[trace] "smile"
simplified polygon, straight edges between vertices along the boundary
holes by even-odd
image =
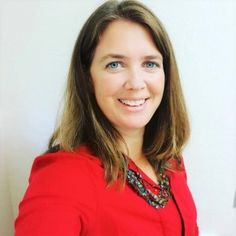
[[[118,99],[122,104],[132,107],[136,107],[141,106],[145,103],[146,99],[131,100],[125,99]]]

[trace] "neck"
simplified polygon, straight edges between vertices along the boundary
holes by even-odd
[[[136,166],[140,169],[156,183],[157,183],[157,179],[155,171],[146,158],[143,152],[143,144],[144,128],[143,130],[128,132],[121,132],[121,130],[119,130],[119,131],[123,138],[125,142],[125,144],[121,143],[121,147],[123,152],[134,162]]]
[[[123,144],[122,142],[121,147],[123,151],[128,157],[134,161],[139,160],[137,159],[143,158],[143,152],[142,148],[143,144],[143,140],[144,130],[135,130],[137,131],[127,132],[122,131],[124,132],[119,131],[122,136],[125,142],[125,144]]]

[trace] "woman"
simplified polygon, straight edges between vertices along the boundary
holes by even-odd
[[[78,235],[113,235],[158,235],[178,236],[182,235],[193,236],[198,235],[195,206],[186,182],[186,176],[181,154],[183,147],[189,137],[189,125],[174,55],[169,39],[161,23],[151,11],[136,1],[107,1],[94,12],[83,26],[75,45],[69,72],[65,104],[61,120],[49,143],[49,151],[35,160],[32,169],[28,188],[19,208],[19,215],[15,224],[16,236],[57,235],[73,236]]]

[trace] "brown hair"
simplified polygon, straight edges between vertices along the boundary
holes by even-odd
[[[118,147],[118,140],[122,140],[122,136],[118,132],[104,115],[98,106],[92,88],[90,76],[90,68],[96,47],[102,34],[108,25],[112,22],[119,19],[126,19],[139,24],[146,28],[151,34],[155,44],[163,57],[163,63],[165,75],[165,87],[163,97],[161,103],[150,121],[146,126],[144,136],[143,151],[158,175],[160,168],[166,168],[169,159],[173,158],[181,162],[181,151],[189,136],[189,124],[184,100],[180,83],[179,75],[173,50],[168,36],[160,20],[145,6],[137,1],[129,0],[122,1],[110,0],[98,7],[88,19],[84,25],[79,35],[75,45],[70,66],[66,91],[64,108],[61,119],[56,130],[53,134],[49,143],[49,150],[53,150],[56,145],[62,150],[73,151],[80,145],[84,143],[88,145],[93,152],[100,158],[104,166],[105,174],[107,183],[112,183],[120,176],[125,180],[127,168],[126,158]]]

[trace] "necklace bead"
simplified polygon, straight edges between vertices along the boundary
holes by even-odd
[[[155,208],[164,208],[167,204],[170,198],[171,198],[171,194],[169,180],[168,176],[162,173],[160,175],[160,179],[158,185],[155,186],[147,182],[138,171],[134,171],[133,169],[129,168],[127,172],[127,182],[132,189],[140,196],[150,205]],[[151,188],[155,190],[153,192]]]

